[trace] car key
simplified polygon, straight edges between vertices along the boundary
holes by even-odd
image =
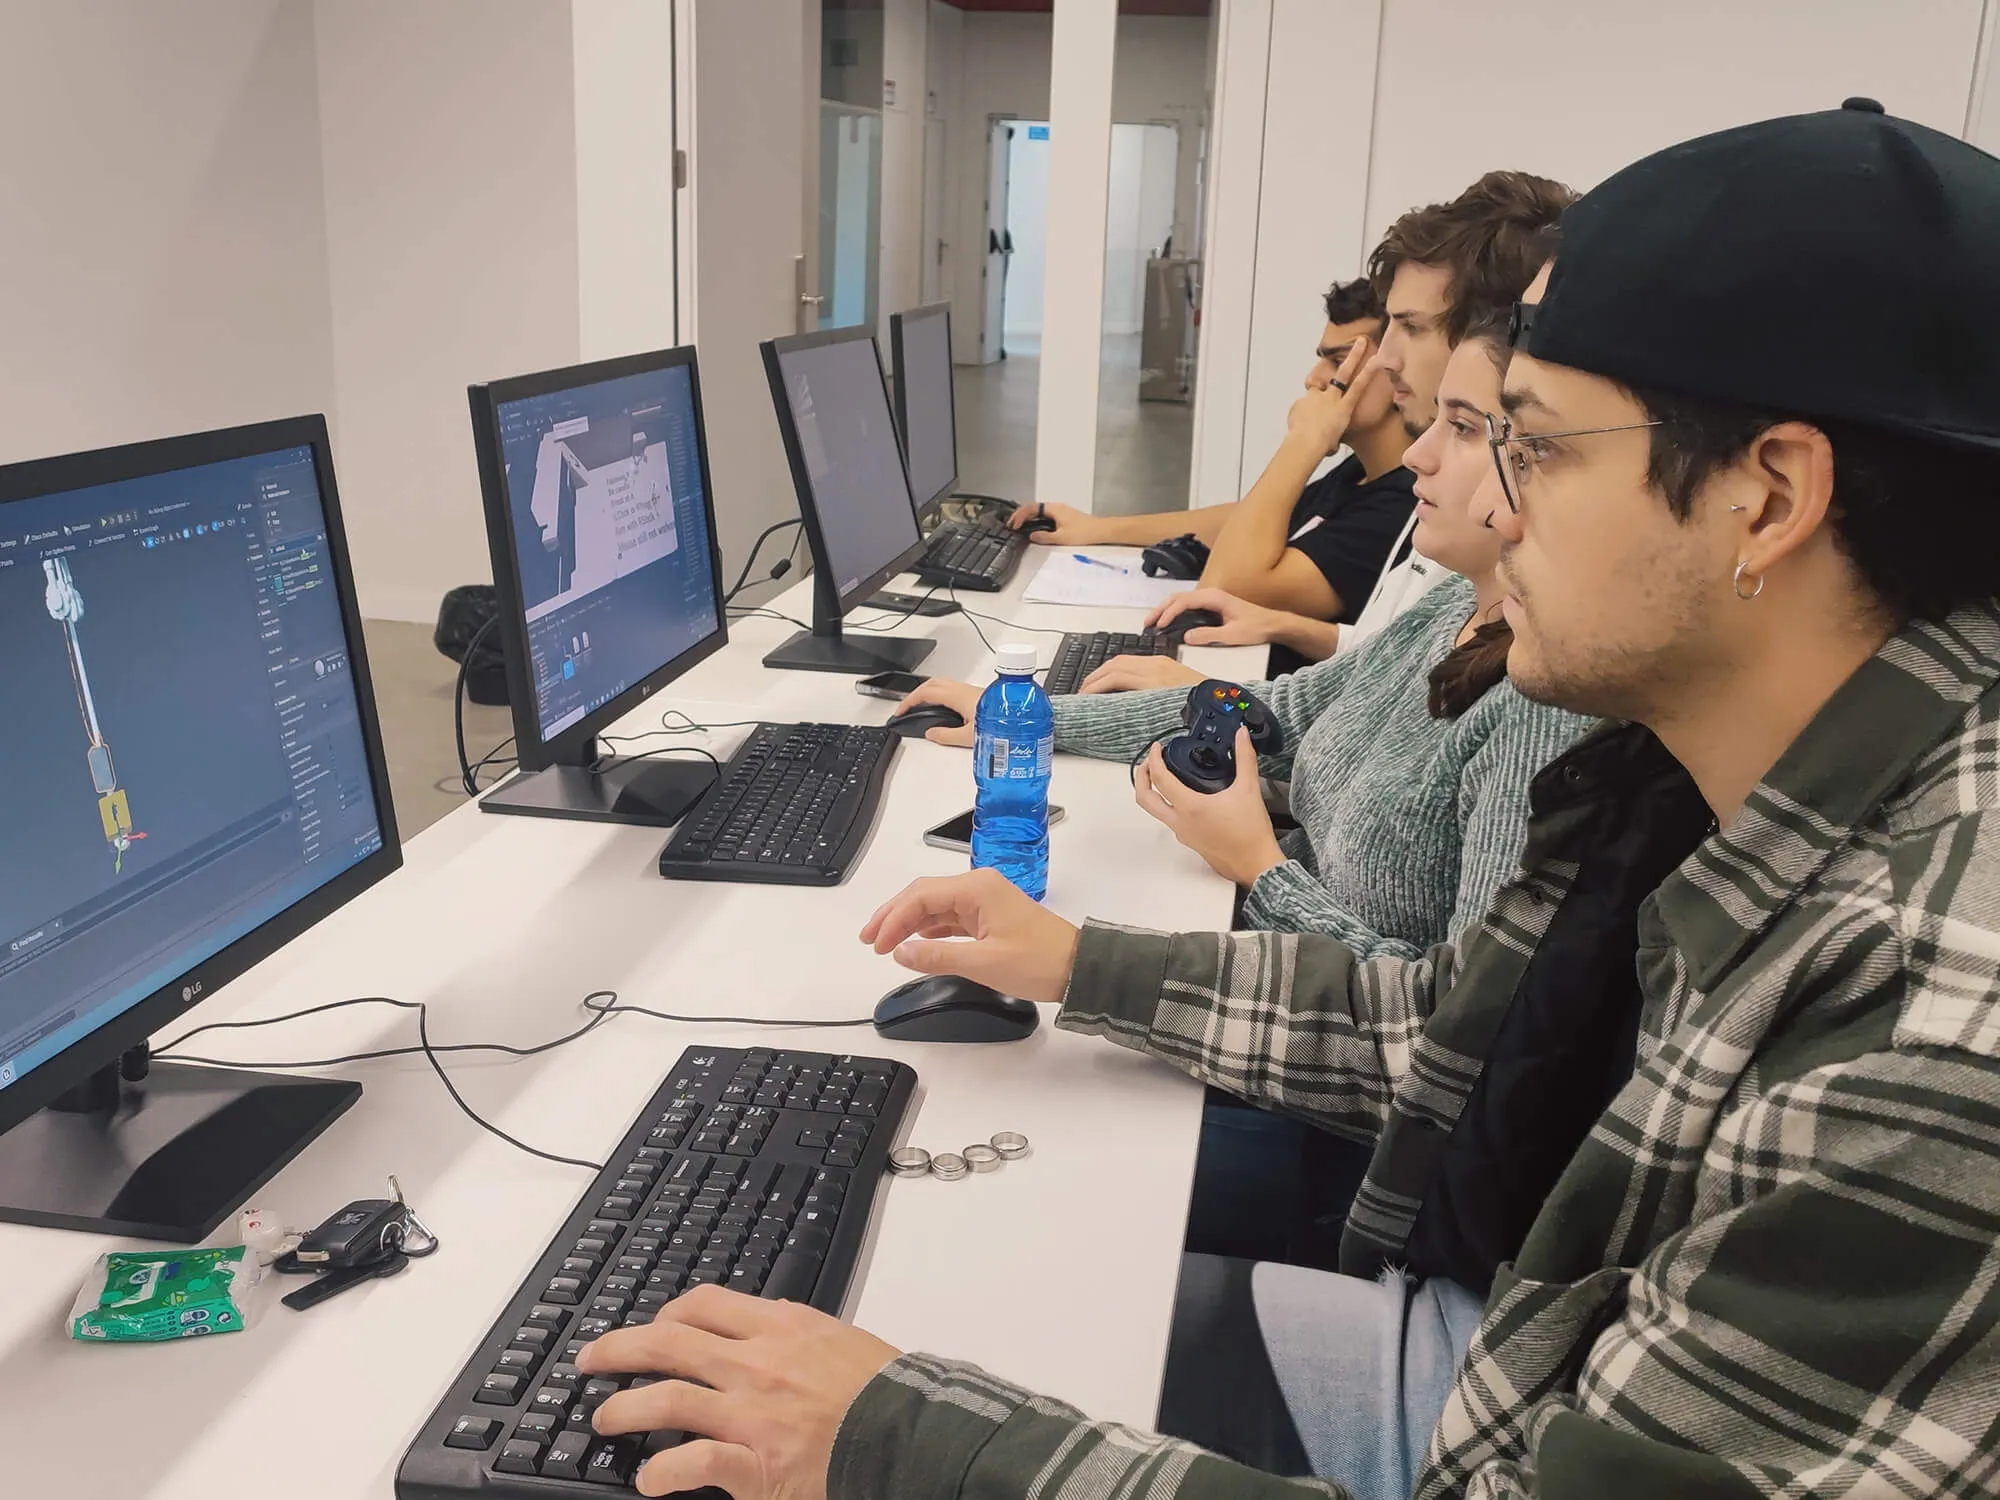
[[[304,1310],[325,1301],[354,1286],[370,1280],[395,1275],[407,1267],[410,1257],[400,1251],[394,1251],[380,1259],[369,1263],[325,1272],[307,1285],[281,1299],[283,1304],[296,1310]]]

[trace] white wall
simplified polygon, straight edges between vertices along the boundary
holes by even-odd
[[[984,244],[987,120],[996,115],[1037,121],[1049,118],[1052,17],[1048,14],[955,11],[953,7],[933,3],[932,86],[947,121],[953,300],[955,359],[976,363]],[[1117,23],[1112,119],[1127,123],[1170,122],[1181,126],[1183,146],[1177,191],[1176,243],[1192,232],[1195,214],[1194,142],[1205,113],[1209,21],[1205,18],[1119,16]],[[948,12],[957,19],[940,24],[939,17]]]
[[[1981,14],[1981,0],[1839,0],[1681,0],[1673,6],[1576,0],[1516,0],[1504,7],[1467,7],[1452,0],[1386,0],[1365,228],[1372,239],[1407,207],[1452,196],[1483,170],[1500,165],[1543,173],[1583,190],[1638,157],[1688,137],[1767,117],[1834,107],[1849,94],[1877,97],[1893,112],[1955,135],[1962,133]],[[1533,63],[1526,69],[1496,65],[1495,58],[1527,56]]]
[[[539,0],[330,0],[317,6],[317,27],[335,359],[341,419],[340,466],[362,607],[368,614],[414,620],[433,618],[445,587],[491,577],[465,398],[467,383],[575,362],[581,348],[571,12]]]
[[[580,357],[589,361],[673,345],[675,338],[674,231],[672,41],[669,9],[653,0],[572,0],[574,130],[576,158]]]
[[[923,226],[924,122],[926,118],[929,0],[884,0],[883,16],[881,190],[879,226],[878,331],[886,349],[890,313],[916,305],[921,299],[921,248]]]
[[[299,413],[331,411],[334,401],[311,0],[186,0],[169,7],[132,0],[11,0],[0,12],[0,139],[8,142],[0,186],[0,459],[9,461]]]
[[[1850,93],[1876,96],[1895,112],[1959,135],[1966,127],[1982,0],[1904,0],[1893,6],[1850,0],[1687,0],[1668,8],[1629,0],[1526,0],[1485,10],[1444,0],[1227,0],[1215,120],[1219,164],[1211,194],[1192,500],[1200,505],[1236,498],[1276,444],[1319,318],[1316,297],[1329,280],[1356,275],[1374,238],[1405,208],[1453,196],[1483,171],[1503,166],[1545,173],[1584,190],[1634,158],[1689,136],[1772,115],[1834,106]],[[1980,129],[2000,134],[2000,112],[1988,88]]]
[[[1146,262],[1175,231],[1176,169],[1181,157],[1176,128],[1163,125],[1113,124],[1106,237],[1103,329],[1107,333],[1134,335],[1142,330]]]

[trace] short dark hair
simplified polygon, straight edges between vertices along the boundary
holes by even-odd
[[[1384,303],[1398,268],[1411,263],[1442,268],[1449,274],[1443,325],[1448,340],[1455,346],[1472,322],[1491,309],[1507,310],[1527,288],[1548,256],[1549,233],[1577,194],[1561,183],[1517,170],[1487,172],[1451,202],[1411,209],[1395,221],[1370,255],[1366,274]]]
[[[1333,283],[1323,296],[1327,323],[1336,325],[1368,320],[1382,325],[1386,316],[1381,298],[1371,280],[1361,277],[1350,281]]]
[[[1717,472],[1743,455],[1758,436],[1783,421],[1803,421],[1823,432],[1832,447],[1835,486],[1829,515],[1836,543],[1891,620],[1941,620],[1955,610],[2000,597],[2000,454],[1957,447],[1848,422],[1798,417],[1648,389],[1631,392],[1654,421],[1647,477],[1679,519],[1686,520],[1700,491]]]

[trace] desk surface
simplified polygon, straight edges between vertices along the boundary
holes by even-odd
[[[18,1422],[6,1461],[10,1496],[221,1500],[267,1485],[295,1500],[387,1496],[407,1441],[586,1185],[583,1171],[526,1157],[464,1119],[419,1056],[333,1070],[364,1083],[363,1099],[259,1195],[289,1223],[308,1226],[350,1198],[382,1195],[391,1171],[443,1243],[440,1255],[301,1315],[260,1288],[261,1319],[242,1335],[159,1346],[84,1346],[64,1336],[66,1311],[93,1258],[118,1241],[0,1225],[0,1399]],[[869,1030],[784,1032],[617,1017],[576,1043],[530,1060],[453,1060],[447,1065],[475,1108],[528,1143],[591,1158],[609,1149],[685,1046],[771,1044],[897,1056],[917,1068],[921,1087],[905,1140],[937,1151],[1018,1129],[1036,1150],[997,1174],[960,1181],[887,1180],[847,1315],[895,1344],[968,1358],[1106,1418],[1151,1425],[1162,1371],[1202,1094],[1185,1075],[1101,1042],[1052,1030],[1009,1047],[888,1043]],[[409,842],[404,869],[171,1027],[279,1013],[330,1000],[377,994],[429,1002],[432,1041],[537,1041],[575,1027],[587,991],[682,1013],[831,1018],[863,1016],[905,973],[855,940],[868,913],[911,878],[963,869],[964,858],[922,845],[921,831],[971,802],[966,752],[906,741],[864,855],[844,885],[832,890],[662,882],[654,869],[662,831],[489,815],[467,806]],[[1227,926],[1230,889],[1133,806],[1123,766],[1060,757],[1051,793],[1070,813],[1052,832],[1050,908],[1170,929]],[[668,707],[706,723],[759,719],[881,722],[893,705],[857,695],[848,676],[763,670],[759,658],[793,627],[753,617],[732,625],[731,644],[616,727],[618,735],[654,730]],[[206,1035],[189,1050],[249,1062],[328,1056],[415,1040],[411,1014],[372,1006],[257,1031]],[[1007,592],[965,598],[980,613],[1054,629],[1137,629],[1140,613],[1020,605],[1037,560],[1032,554]],[[969,622],[957,615],[894,626],[940,641],[924,671],[983,680],[991,659]],[[1218,675],[1251,674],[1251,653],[1203,648],[1187,660]],[[1046,662],[1057,639],[980,621],[990,640],[1033,639]],[[726,756],[746,730],[680,736]],[[803,619],[809,581],[773,602]]]

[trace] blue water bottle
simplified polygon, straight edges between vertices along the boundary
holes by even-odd
[[[1048,861],[1048,795],[1053,754],[1053,708],[1046,691],[1035,681],[1036,659],[1032,645],[1018,644],[999,647],[996,680],[983,691],[975,711],[975,762],[976,794],[971,861],[974,868],[993,867],[1029,896],[1040,901],[1046,893]]]

